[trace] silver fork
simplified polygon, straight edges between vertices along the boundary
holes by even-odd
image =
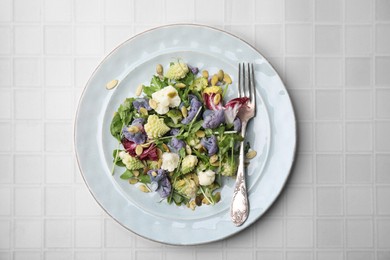
[[[241,107],[238,116],[242,122],[241,133],[242,137],[245,138],[247,123],[256,115],[256,96],[254,80],[254,71],[253,64],[244,64],[239,63],[238,84],[238,91],[239,97],[248,97],[249,99],[247,106]],[[239,163],[235,185],[231,206],[230,213],[232,221],[236,226],[242,225],[247,219],[249,212],[249,204],[245,178],[244,155],[244,141],[242,141],[240,145],[239,159]]]

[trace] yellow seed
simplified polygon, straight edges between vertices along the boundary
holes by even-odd
[[[129,181],[130,184],[136,184],[138,181],[138,179],[136,178],[130,178]]]
[[[157,173],[154,171],[152,171],[151,174],[154,178],[155,177],[157,176]]]
[[[140,145],[144,148],[148,148],[149,147],[151,143],[145,143]]]
[[[210,203],[208,199],[204,198],[202,200],[203,205],[204,204],[209,205]]]
[[[135,150],[136,154],[137,156],[138,154],[138,156],[142,154],[143,150],[143,147],[141,145],[137,145]]]
[[[202,77],[206,78],[207,80],[209,76],[209,72],[207,70],[203,70],[202,73]]]
[[[177,93],[175,92],[170,92],[166,95],[170,98],[173,98],[177,96]]]
[[[161,168],[162,163],[162,159],[159,159],[158,162],[157,167],[160,168]]]
[[[249,150],[246,154],[246,158],[249,159],[253,159],[257,154],[258,153],[254,150]]]
[[[180,82],[175,84],[176,87],[181,89],[186,87],[187,86],[183,83]]]
[[[183,117],[187,117],[188,113],[187,109],[184,105],[181,109],[181,110]]]
[[[142,115],[147,116],[148,114],[148,112],[146,108],[142,107],[139,109],[139,111]]]
[[[139,128],[135,126],[132,126],[128,127],[128,132],[132,133],[136,133],[139,132]]]
[[[201,130],[199,130],[195,133],[197,137],[201,138],[205,136],[205,132]]]
[[[138,170],[134,170],[136,171],[133,171],[133,175],[136,177],[138,177],[140,173]]]
[[[153,99],[150,99],[149,101],[149,105],[152,109],[156,109],[158,104],[156,103],[158,102]]]
[[[148,167],[144,167],[143,169],[143,173],[146,174],[148,174],[146,173],[150,170],[149,169]]]
[[[142,94],[143,86],[141,83],[137,88],[135,92],[136,97],[137,96],[140,96]]]
[[[186,148],[186,153],[189,155],[193,154],[192,153],[191,147],[187,144],[186,145],[185,150]]]
[[[221,98],[221,94],[217,93],[219,94],[217,94],[214,96],[213,101],[214,105],[218,105],[220,102]]]
[[[219,161],[215,161],[217,162],[209,163],[213,166],[219,166],[220,164],[220,162]]]
[[[164,143],[163,142],[162,146],[165,151],[166,152],[170,152],[170,150],[168,146]]]
[[[115,88],[118,84],[118,80],[114,79],[116,80],[112,80],[106,84],[106,89],[110,90],[111,89]]]
[[[156,73],[159,75],[163,75],[163,66],[161,64],[157,64],[156,69]]]
[[[203,147],[203,145],[199,143],[200,144],[195,145],[194,148],[198,150],[202,149]]]
[[[224,71],[223,70],[219,70],[217,74],[219,82],[220,81],[222,81],[224,77]]]
[[[231,84],[232,82],[232,80],[230,76],[226,73],[225,72],[223,79],[223,81],[227,84]]]
[[[146,193],[150,192],[149,188],[146,188],[148,187],[144,184],[142,184],[138,186],[139,190],[141,190],[141,191]]]
[[[209,160],[210,163],[215,163],[218,159],[218,155],[215,154],[211,156]]]
[[[162,155],[163,153],[161,149],[157,148],[157,152],[158,158],[162,158]]]
[[[217,84],[218,80],[218,75],[214,74],[212,77],[211,81],[211,85],[214,86]]]

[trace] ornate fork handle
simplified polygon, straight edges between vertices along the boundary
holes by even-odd
[[[232,221],[236,226],[240,226],[244,223],[248,216],[249,210],[249,204],[245,178],[244,155],[244,141],[242,141],[240,145],[239,159],[239,163],[233,195],[231,206],[231,210],[230,212]],[[245,136],[247,121],[244,121],[243,120],[242,125],[241,133],[244,138]]]

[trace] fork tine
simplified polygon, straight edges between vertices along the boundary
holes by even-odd
[[[244,95],[242,93],[244,92],[242,91],[243,85],[242,87],[243,83],[243,75],[242,77],[243,72],[242,67],[240,62],[239,65],[238,80],[238,96],[241,97]]]
[[[255,107],[256,105],[256,94],[255,89],[254,72],[254,67],[252,62],[251,64],[250,77],[250,96],[249,94],[250,101]]]

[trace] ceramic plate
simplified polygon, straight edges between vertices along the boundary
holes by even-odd
[[[289,96],[278,74],[260,53],[244,41],[224,31],[199,25],[171,25],[161,27],[144,32],[123,43],[107,56],[97,68],[88,82],[81,97],[75,120],[75,149],[80,170],[90,191],[100,205],[109,215],[126,228],[143,237],[163,243],[178,245],[202,244],[223,239],[243,230],[260,218],[280,194],[287,179],[294,159],[296,140],[296,130],[294,113]],[[232,76],[233,82],[227,100],[237,96],[237,75],[239,62],[254,62],[257,99],[257,115],[248,126],[247,139],[259,154],[251,162],[247,172],[247,184],[249,192],[250,210],[249,216],[245,224],[237,228],[231,221],[229,215],[229,207],[233,191],[233,179],[225,180],[221,193],[222,200],[214,206],[202,206],[193,211],[185,207],[179,207],[161,202],[157,193],[142,193],[134,186],[119,178],[123,168],[117,169],[113,177],[111,173],[112,163],[112,151],[117,148],[117,142],[110,134],[109,127],[113,114],[126,97],[133,97],[137,86],[142,83],[148,85],[157,63],[167,65],[176,58],[180,58],[191,65],[214,72],[221,68]],[[116,78],[120,84],[110,91],[105,88],[106,83]]]

